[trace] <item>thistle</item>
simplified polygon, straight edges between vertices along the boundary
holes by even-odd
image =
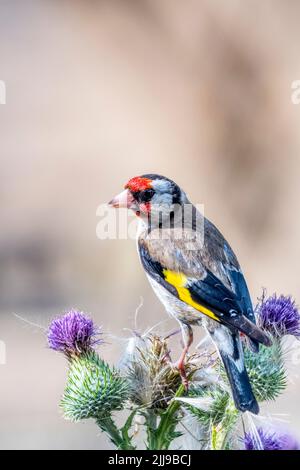
[[[271,347],[260,346],[259,353],[255,354],[249,350],[245,350],[245,363],[253,390],[258,401],[274,400],[285,390],[287,383],[286,372],[284,364],[282,348],[280,342],[274,341]]]
[[[222,387],[219,385],[212,387],[206,387],[203,389],[195,388],[189,392],[189,399],[181,399],[188,410],[197,420],[209,437],[210,448],[214,450],[224,449],[228,448],[230,440],[230,434],[239,417],[239,413],[234,406],[233,401],[229,393],[226,389],[224,382]]]
[[[56,351],[63,352],[67,357],[78,356],[78,355],[92,351],[93,347],[102,343],[100,329],[95,326],[92,320],[82,312],[72,309],[63,315],[53,320],[50,325],[48,331],[48,344],[50,348]]]
[[[128,396],[128,385],[126,381],[115,369],[111,369],[95,352],[90,352],[75,358],[71,363],[68,374],[67,383],[63,397],[61,401],[61,406],[64,412],[65,417],[74,421],[90,418],[100,421],[106,418],[113,411],[122,409]]]
[[[64,353],[69,362],[69,370],[65,390],[61,402],[65,418],[74,421],[91,418],[95,419],[100,429],[106,432],[113,443],[120,449],[132,449],[131,441],[125,428],[121,434],[115,424],[112,417],[112,412],[123,408],[128,397],[128,384],[116,369],[112,368],[100,358],[94,349],[96,345],[103,343],[100,337],[100,329],[94,325],[93,321],[82,312],[71,310],[64,315],[53,320],[49,327],[48,334],[48,343],[50,348]]]
[[[240,441],[240,430],[242,422],[242,412],[236,411],[223,365],[213,352],[207,349],[187,357],[185,366],[189,382],[188,392],[182,384],[179,370],[173,365],[168,339],[155,334],[136,335],[130,339],[128,348],[122,359],[122,367],[117,368],[108,364],[96,353],[96,347],[103,343],[101,331],[87,315],[76,310],[71,310],[51,322],[48,332],[48,343],[50,348],[63,353],[68,361],[68,373],[66,385],[60,404],[65,418],[74,421],[93,419],[99,427],[105,433],[116,448],[127,450],[136,448],[135,438],[140,428],[144,427],[146,448],[153,450],[169,449],[171,445],[176,446],[180,437],[187,434],[190,430],[180,425],[192,420],[197,426],[197,435],[201,437],[201,448],[216,450],[237,448]],[[262,301],[257,312],[258,325],[272,335],[272,347],[260,346],[258,354],[244,348],[245,363],[254,393],[258,401],[275,400],[285,389],[287,380],[282,341],[283,335],[290,334],[300,337],[300,326],[299,313],[292,298],[274,296]],[[246,450],[260,449],[269,450],[299,449],[299,443],[289,433],[274,429],[259,428],[256,432],[246,432],[243,441]],[[115,424],[115,414],[122,410],[127,415],[123,427]]]
[[[126,377],[130,385],[131,395],[131,401],[139,407],[139,413],[143,415],[146,421],[147,444],[147,448],[152,450],[161,449],[168,449],[172,441],[181,436],[181,432],[176,431],[180,416],[179,412],[180,404],[172,399],[178,396],[182,396],[185,392],[179,371],[172,363],[167,341],[167,339],[151,334],[138,343],[127,367]],[[199,365],[193,363],[192,358],[188,358],[186,366],[186,370],[190,378],[199,369]]]
[[[285,335],[292,335],[296,337],[300,337],[300,315],[294,300],[290,297],[286,297],[282,295],[278,297],[275,293],[274,295],[266,299],[264,297],[257,309],[258,324],[263,329],[270,332],[275,338],[281,338]]]
[[[256,434],[252,433],[246,433],[243,440],[244,444],[245,450],[300,450],[299,442],[291,434],[278,430],[258,428]]]
[[[222,421],[227,407],[231,398],[229,392],[219,387],[215,387],[213,388],[208,388],[207,390],[194,388],[189,393],[189,400],[185,402],[188,409],[198,419],[201,424],[208,427],[218,425]]]
[[[135,350],[127,369],[127,378],[130,385],[132,402],[139,406],[152,409],[161,410],[166,409],[181,384],[181,378],[179,370],[172,365],[170,354],[166,340],[156,335],[150,335],[143,340]],[[186,367],[189,375],[198,368],[193,365],[191,361],[188,361]]]

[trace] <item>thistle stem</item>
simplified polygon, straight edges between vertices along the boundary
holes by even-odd
[[[235,425],[237,420],[239,416],[239,412],[236,409],[233,402],[230,399],[230,401],[226,408],[222,421],[217,425],[212,425],[211,436],[211,450],[226,450],[229,444],[228,439],[232,430],[233,426]]]
[[[157,421],[157,417],[154,410],[150,409],[145,414],[146,421],[147,441],[147,449],[151,450],[155,450],[156,441]]]
[[[105,432],[109,437],[111,441],[117,448],[117,449],[124,450],[133,450],[134,448],[130,443],[125,441],[122,436],[116,425],[111,417],[112,416],[108,416],[103,419],[99,419],[97,420],[97,424],[103,432]]]
[[[178,410],[180,406],[180,402],[173,399],[169,405],[167,409],[161,416],[160,422],[156,430],[152,434],[151,445],[150,450],[167,450],[170,444],[174,438],[174,434],[177,423],[177,418],[176,420],[175,415]],[[174,398],[182,396],[185,392],[185,388],[183,384],[181,384],[178,389],[176,393]]]

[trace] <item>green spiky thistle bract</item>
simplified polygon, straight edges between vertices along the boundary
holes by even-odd
[[[273,345],[270,347],[260,346],[259,353],[255,354],[248,350],[245,351],[245,362],[251,384],[255,395],[258,401],[274,400],[276,398],[281,394],[286,387],[287,383],[286,377],[286,373],[284,365],[282,349],[280,342],[274,339]]]
[[[122,409],[128,396],[128,389],[127,382],[118,373],[115,369],[112,369],[93,351],[72,360],[70,366],[65,391],[61,401],[61,405],[65,417],[73,421],[90,418],[100,419],[109,416],[112,411],[118,410]]]
[[[185,405],[191,413],[191,414],[195,416],[201,424],[205,426],[216,425],[220,423],[224,417],[225,411],[228,405],[230,400],[230,396],[228,392],[218,387],[219,388],[208,388],[204,389],[200,388],[195,388],[189,391],[189,398],[208,398],[211,402],[209,406],[205,408],[196,407],[189,404]]]
[[[229,449],[231,448],[231,433],[238,419],[240,412],[235,408],[233,400],[227,390],[218,386],[213,387],[196,388],[189,393],[190,402],[185,405],[189,411],[199,422],[207,436],[210,436],[210,448],[214,450]],[[204,400],[205,406],[193,406],[193,399],[197,399],[199,398]]]

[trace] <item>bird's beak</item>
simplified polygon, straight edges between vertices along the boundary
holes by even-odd
[[[130,208],[134,205],[134,201],[133,197],[130,192],[126,189],[123,191],[118,195],[113,198],[109,203],[109,205],[115,208]]]

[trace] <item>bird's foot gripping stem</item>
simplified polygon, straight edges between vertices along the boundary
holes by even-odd
[[[185,345],[181,355],[176,365],[180,373],[181,379],[185,389],[187,392],[189,385],[187,375],[186,373],[185,362],[186,355],[193,340],[193,331],[190,325],[188,324],[180,323],[181,328],[184,342]]]
[[[185,347],[178,361],[175,365],[175,367],[179,370],[182,382],[186,391],[188,391],[189,385],[188,379],[186,373],[185,363],[185,359],[188,349],[188,347]]]

